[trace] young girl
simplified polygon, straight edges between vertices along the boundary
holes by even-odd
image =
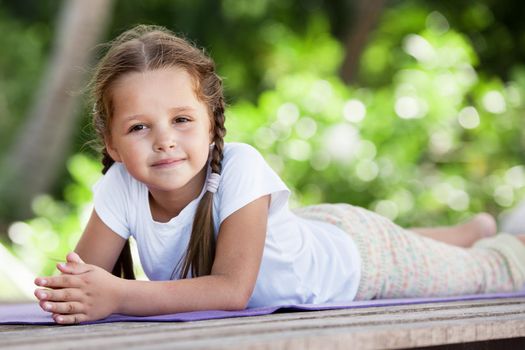
[[[67,324],[100,319],[112,314],[151,315],[210,309],[231,310],[271,305],[336,302],[377,298],[432,296],[519,290],[525,283],[525,236],[496,235],[494,218],[482,213],[465,224],[446,228],[404,230],[377,214],[346,204],[325,204],[290,211],[288,207],[289,190],[256,150],[249,145],[237,143],[224,144],[224,103],[221,79],[216,75],[213,62],[201,51],[163,28],[139,26],[119,35],[99,64],[92,82],[94,125],[103,143],[104,175],[94,187],[94,211],[74,252],[67,255],[66,263],[57,265],[62,275],[37,278],[35,294],[44,310],[50,312],[57,323]],[[150,281],[133,280],[128,242],[130,235],[136,240],[142,265]]]

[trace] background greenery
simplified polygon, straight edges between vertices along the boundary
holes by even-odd
[[[405,226],[438,225],[458,222],[479,211],[488,211],[496,215],[515,205],[525,195],[525,117],[525,25],[519,16],[519,1],[439,1],[387,1],[359,56],[357,75],[349,82],[341,78],[341,66],[345,58],[345,40],[356,20],[353,1],[281,0],[157,1],[116,1],[107,40],[135,23],[153,23],[169,27],[205,47],[217,63],[220,74],[224,77],[229,108],[227,114],[227,141],[247,142],[258,148],[293,191],[292,206],[327,202],[347,202],[374,210]],[[85,144],[92,136],[87,105],[81,112],[83,117],[64,175],[49,194],[39,196],[33,201],[34,218],[22,221],[13,218],[0,240],[34,274],[54,273],[54,264],[73,248],[91,209],[90,187],[100,175],[97,155]],[[24,115],[46,61],[54,31],[56,13],[63,4],[59,1],[0,1],[0,46],[6,48],[0,58],[0,152],[7,148]],[[0,292],[7,289],[0,280]]]

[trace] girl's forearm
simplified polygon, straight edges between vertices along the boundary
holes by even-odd
[[[120,291],[122,301],[115,312],[129,315],[144,316],[203,310],[237,310],[245,308],[251,293],[242,292],[242,288],[238,288],[228,277],[219,275],[210,275],[196,278],[172,281],[148,281],[122,280]]]

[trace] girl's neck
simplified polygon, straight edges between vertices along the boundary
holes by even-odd
[[[188,204],[199,196],[203,188],[206,177],[206,165],[201,171],[184,186],[175,192],[171,192],[155,191],[149,190],[149,201],[152,218],[158,222],[167,222],[178,215]]]

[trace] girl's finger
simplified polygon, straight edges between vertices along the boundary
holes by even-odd
[[[57,265],[57,269],[63,273],[68,274],[80,274],[88,272],[92,270],[91,265],[84,264],[83,262],[71,262],[69,261],[65,263],[58,263]]]
[[[83,301],[83,294],[80,289],[76,288],[64,288],[62,289],[58,289],[54,290],[48,289],[38,289],[35,291],[35,295],[39,300],[44,301]]]
[[[38,277],[35,279],[35,283],[37,286],[56,289],[57,288],[78,288],[82,286],[82,282],[77,276],[71,275],[61,275],[57,276]]]
[[[82,313],[84,310],[84,304],[77,302],[60,302],[40,301],[39,306],[45,311],[50,312],[54,314],[63,314],[65,315]]]
[[[71,252],[67,254],[66,259],[69,262],[81,263],[84,264],[84,262],[76,252]]]
[[[87,315],[83,314],[72,314],[68,315],[60,314],[54,314],[53,317],[54,321],[59,324],[79,324],[77,323],[88,321]]]

